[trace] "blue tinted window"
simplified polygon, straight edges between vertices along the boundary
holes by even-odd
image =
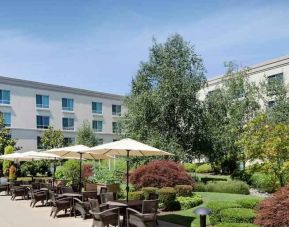
[[[112,129],[113,133],[121,133],[121,131],[120,126],[118,122],[112,122]]]
[[[103,128],[103,121],[95,120],[93,120],[92,125],[94,131],[98,132],[102,132]]]
[[[10,91],[6,90],[0,90],[0,104],[10,104]]]
[[[62,98],[62,109],[68,111],[73,111],[74,107],[74,100],[69,98]]]
[[[36,107],[41,108],[49,108],[49,96],[43,95],[36,95]]]
[[[92,111],[93,113],[102,114],[102,103],[100,102],[92,102]]]
[[[112,115],[121,116],[121,105],[117,105],[113,104],[112,107]]]
[[[4,112],[3,114],[4,126],[7,127],[11,127],[11,113],[9,112]]]
[[[74,130],[74,119],[72,118],[63,118],[63,130]]]
[[[37,119],[37,128],[41,128],[46,129],[49,127],[49,116],[39,116],[38,114]]]

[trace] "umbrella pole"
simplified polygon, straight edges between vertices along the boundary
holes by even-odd
[[[127,203],[128,202],[129,188],[129,150],[127,150],[127,161],[126,159],[127,163],[127,180],[126,193],[127,191],[126,198]]]
[[[56,158],[54,158],[53,169],[53,189],[55,185],[55,179],[56,165]]]
[[[82,173],[82,153],[80,153],[80,169],[79,184],[79,192],[81,192],[82,186],[82,175],[81,177]]]

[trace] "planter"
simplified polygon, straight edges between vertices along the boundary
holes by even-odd
[[[97,184],[90,183],[86,183],[85,186],[85,191],[97,191],[98,193],[100,192],[100,188],[102,187],[106,187],[107,188],[109,192],[113,192],[116,193],[120,191],[120,184],[109,184],[95,183]]]
[[[98,189],[98,185],[96,184],[90,183],[86,183],[85,186],[85,191],[97,191]]]

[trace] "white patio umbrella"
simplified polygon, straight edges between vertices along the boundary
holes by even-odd
[[[45,151],[42,152],[57,155],[61,158],[65,159],[66,158],[70,159],[71,158],[79,158],[80,162],[80,173],[79,186],[79,190],[81,190],[82,182],[81,183],[82,167],[82,159],[98,160],[101,159],[108,159],[109,157],[105,155],[91,153],[89,152],[83,152],[86,151],[90,148],[89,147],[82,145],[73,145],[75,146],[71,146],[60,148],[56,148]]]
[[[173,154],[163,151],[154,147],[150,146],[129,138],[126,138],[121,140],[109,143],[104,144],[88,149],[87,152],[92,153],[99,155],[125,156],[127,157],[127,184],[126,188],[127,194],[127,199],[128,201],[129,185],[129,157],[132,156],[160,156],[173,155]]]

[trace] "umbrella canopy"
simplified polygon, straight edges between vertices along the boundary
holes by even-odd
[[[16,152],[16,153],[9,154],[3,155],[0,156],[0,159],[4,160],[15,161],[28,161],[32,159],[28,157],[24,157],[23,154],[23,153]]]
[[[43,152],[31,151],[26,151],[28,152],[21,153],[24,157],[28,157],[28,158],[40,160],[40,159],[43,160],[50,160],[57,159],[61,158],[57,155]]]
[[[105,144],[90,148],[87,152],[92,153],[99,155],[105,155],[122,156],[126,156],[127,158],[127,184],[126,188],[127,194],[127,200],[128,202],[129,184],[129,157],[132,156],[161,156],[172,155],[172,154],[161,150],[154,147],[150,146],[129,138],[126,138],[121,140]]]

